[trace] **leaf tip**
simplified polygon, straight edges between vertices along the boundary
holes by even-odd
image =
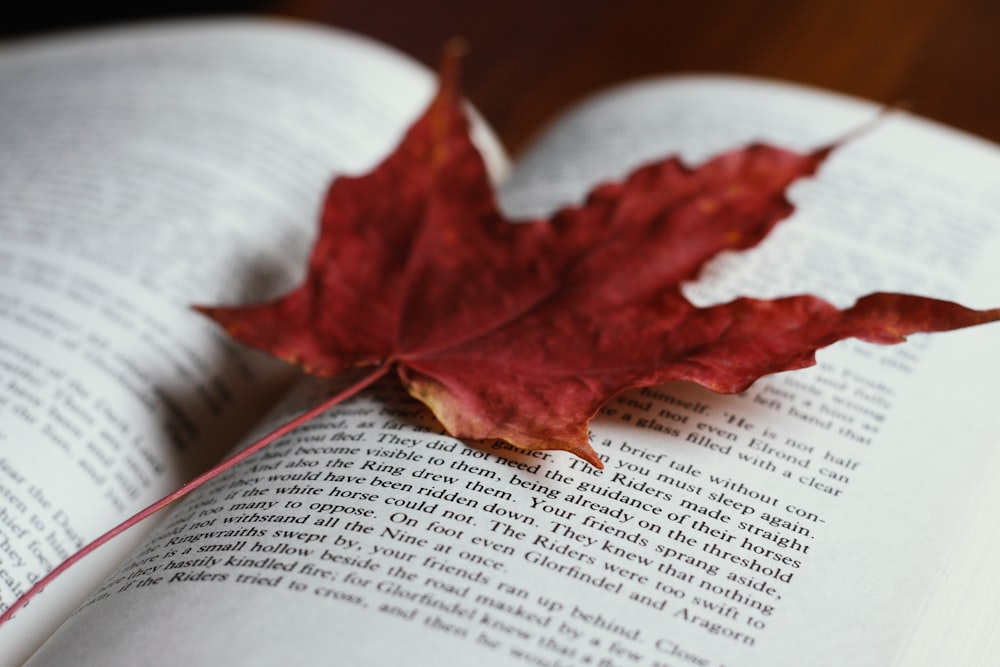
[[[438,69],[438,75],[442,91],[452,91],[456,92],[460,89],[459,82],[461,61],[470,51],[469,41],[461,37],[451,37],[443,46]]]
[[[596,468],[602,470],[604,469],[603,463],[594,449],[588,443],[584,443],[573,447],[569,450],[575,455],[594,466]]]
[[[887,105],[882,107],[870,118],[850,129],[835,140],[813,152],[813,156],[818,162],[822,162],[835,150],[847,144],[855,141],[872,131],[883,123],[892,115],[901,111],[900,105]]]

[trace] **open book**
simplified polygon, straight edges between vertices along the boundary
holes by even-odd
[[[444,435],[426,411],[388,380],[299,429],[68,570],[0,630],[0,663],[42,665],[271,665],[740,666],[972,664],[990,653],[1000,601],[990,545],[996,542],[999,359],[996,327],[980,327],[881,348],[849,340],[821,352],[816,368],[764,378],[742,395],[720,396],[687,384],[662,385],[616,396],[591,425],[603,472],[562,452],[521,452],[499,442],[463,443]],[[332,390],[231,341],[188,304],[255,302],[284,293],[301,278],[323,192],[333,175],[368,170],[390,150],[433,92],[434,74],[381,45],[349,34],[289,23],[229,20],[136,27],[31,40],[0,49],[0,608],[6,608],[39,577],[96,536]],[[1000,148],[913,117],[896,113],[833,155],[817,178],[793,186],[796,213],[756,250],[718,259],[688,292],[696,302],[811,292],[844,306],[868,291],[892,290],[944,297],[981,309],[1000,302]],[[718,76],[684,76],[639,82],[600,95],[571,110],[511,165],[483,121],[476,133],[511,215],[542,214],[653,158],[679,152],[690,163],[758,139],[805,150],[838,138],[876,115],[875,105],[777,83]]]

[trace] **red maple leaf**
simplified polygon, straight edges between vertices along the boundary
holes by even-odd
[[[843,311],[812,295],[772,300],[740,299],[721,305],[698,309],[684,298],[679,285],[696,277],[704,263],[722,251],[754,247],[792,208],[783,193],[794,180],[814,174],[833,147],[803,155],[760,144],[719,156],[692,171],[674,157],[640,168],[622,182],[598,186],[581,206],[559,210],[551,219],[511,223],[499,213],[483,161],[471,143],[455,80],[455,61],[446,62],[438,94],[392,154],[367,176],[338,178],[330,187],[304,284],[276,302],[237,307],[197,307],[240,340],[302,366],[308,372],[329,377],[357,367],[375,367],[363,380],[282,426],[101,535],[44,576],[0,616],[2,625],[61,573],[112,538],[250,456],[321,411],[394,369],[410,392],[425,403],[455,437],[503,439],[522,449],[565,449],[601,468],[601,462],[588,444],[587,423],[610,397],[627,389],[685,379],[720,392],[740,392],[762,375],[813,365],[815,350],[850,336],[883,344],[900,342],[911,332],[949,330],[1000,319],[1000,309],[974,311],[949,302],[898,294],[873,294]]]
[[[955,329],[1000,318],[1000,310],[975,311],[947,302],[896,294],[871,294],[844,311],[810,295],[771,300],[739,299],[723,305],[697,309],[682,295],[680,284],[695,278],[705,262],[723,251],[753,247],[793,209],[783,193],[794,180],[813,174],[831,150],[831,146],[805,155],[761,144],[724,154],[692,170],[673,157],[641,168],[621,182],[597,186],[582,205],[557,211],[550,219],[511,223],[499,212],[483,161],[469,138],[452,64],[443,68],[440,91],[392,154],[368,175],[335,179],[326,198],[321,228],[303,285],[274,302],[238,307],[198,307],[240,340],[302,366],[309,373],[330,377],[360,365],[395,370],[410,393],[428,405],[447,430],[459,438],[499,438],[523,449],[567,449],[597,466],[602,465],[588,443],[588,421],[611,396],[631,388],[679,380],[692,381],[719,392],[740,392],[762,375],[813,365],[815,350],[850,336],[877,343],[897,343],[911,332]]]

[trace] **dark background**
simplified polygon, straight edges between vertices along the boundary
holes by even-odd
[[[450,2],[443,0],[300,0],[205,3],[191,2],[147,2],[130,7],[85,3],[74,9],[56,11],[40,3],[0,22],[0,38],[15,39],[49,31],[166,16],[247,13],[306,19],[357,31],[387,42],[433,67],[444,42],[455,35],[465,37],[472,47],[464,63],[464,90],[514,152],[567,104],[604,86],[640,76],[685,71],[717,71],[752,74],[810,84],[908,108],[920,114],[1000,142],[1000,3],[995,0],[687,0],[508,0],[504,2]]]

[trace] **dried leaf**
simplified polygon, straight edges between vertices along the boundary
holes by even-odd
[[[813,365],[815,350],[850,336],[881,344],[900,342],[908,333],[960,328],[1000,318],[1000,309],[976,312],[951,303],[897,294],[872,294],[843,311],[812,295],[768,300],[742,299],[709,308],[695,308],[680,292],[681,283],[695,278],[705,262],[723,251],[753,247],[793,209],[783,193],[794,180],[813,175],[833,147],[803,154],[760,144],[722,155],[693,170],[673,158],[640,168],[622,182],[598,186],[581,206],[560,210],[549,219],[511,223],[499,212],[483,161],[470,140],[451,61],[443,70],[439,93],[392,154],[368,175],[338,178],[330,187],[304,284],[270,303],[238,307],[199,307],[241,341],[302,366],[308,372],[329,377],[358,366],[393,366],[410,393],[428,405],[447,430],[459,438],[501,438],[522,449],[566,449],[600,467],[600,462],[588,443],[588,422],[610,397],[627,389],[685,379],[722,393],[740,392],[762,375]]]

